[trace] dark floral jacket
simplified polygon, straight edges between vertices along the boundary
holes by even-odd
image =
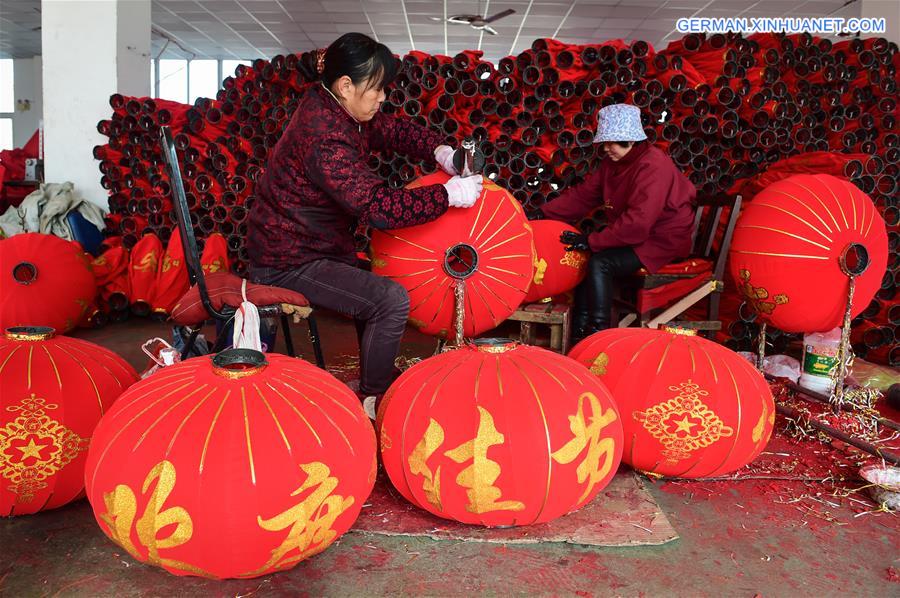
[[[415,123],[380,113],[367,123],[358,124],[321,85],[314,85],[306,91],[282,137],[273,149],[266,168],[257,185],[257,197],[250,210],[247,245],[252,265],[287,270],[325,257],[356,264],[354,232],[360,223],[379,229],[390,229],[422,224],[436,219],[448,209],[447,193],[443,185],[430,185],[411,190],[389,188],[366,164],[371,152],[391,150],[408,155],[412,159],[434,161],[433,151],[444,140],[441,135]]]

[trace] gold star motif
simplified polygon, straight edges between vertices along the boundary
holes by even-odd
[[[697,425],[696,423],[690,422],[689,414],[685,414],[684,418],[679,421],[673,421],[677,427],[676,432],[682,431],[689,435],[691,434],[691,428]]]
[[[21,447],[15,447],[22,452],[22,461],[30,457],[33,457],[39,460],[41,459],[41,451],[50,445],[37,445],[32,437],[27,446]]]

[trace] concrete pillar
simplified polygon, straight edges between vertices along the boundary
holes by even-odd
[[[896,0],[862,0],[860,10],[860,18],[885,18],[886,22],[886,33],[877,37],[883,37],[895,43],[900,44],[900,3]],[[870,37],[868,34],[863,37]]]
[[[38,128],[42,115],[42,64],[41,55],[30,58],[14,59],[14,86],[15,112],[13,116],[13,135],[14,147],[18,148],[23,146],[28,141]],[[28,110],[24,110],[24,102],[28,103]]]
[[[100,174],[92,153],[93,146],[104,143],[105,138],[96,131],[98,121],[110,118],[109,96],[114,93],[137,96],[149,96],[150,24],[150,0],[42,0],[43,113],[45,132],[45,181],[54,183],[73,182],[77,193],[104,208],[108,207],[107,192],[100,185]]]

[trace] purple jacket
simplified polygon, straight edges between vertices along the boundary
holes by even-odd
[[[354,232],[360,222],[382,230],[421,224],[436,219],[448,209],[447,193],[443,185],[431,185],[412,190],[390,189],[381,178],[369,170],[366,164],[372,150],[394,150],[416,160],[434,161],[433,150],[444,140],[441,135],[409,121],[379,113],[368,123],[358,124],[321,85],[313,85],[303,96],[289,124],[270,155],[266,170],[257,184],[257,197],[250,210],[247,242],[251,264],[287,270],[317,259],[330,258],[356,264]]]
[[[652,272],[679,258],[687,257],[690,251],[696,189],[663,151],[645,142],[637,145],[617,163],[605,158],[595,172],[591,173],[583,182],[565,191],[557,198],[541,207],[546,218],[574,223],[600,205],[607,205],[608,226],[602,230],[588,235],[589,245],[594,252],[613,247],[632,246],[645,268]]]

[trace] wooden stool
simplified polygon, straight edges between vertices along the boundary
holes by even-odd
[[[545,324],[550,326],[550,348],[565,355],[569,348],[571,327],[570,322],[570,314],[571,308],[568,304],[560,303],[533,303],[523,305],[507,319],[520,322],[521,329],[520,336],[520,342],[533,345],[535,341],[535,324]]]

